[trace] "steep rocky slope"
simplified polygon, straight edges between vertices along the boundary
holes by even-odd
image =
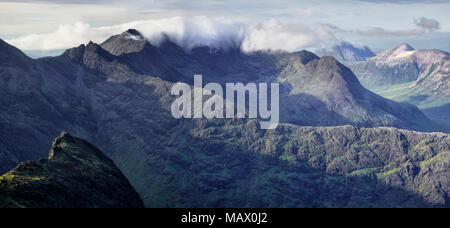
[[[67,133],[63,133],[54,142],[47,159],[23,162],[14,169],[0,177],[0,207],[57,208],[104,208],[143,207],[143,202],[125,177],[109,158],[92,145]]]
[[[303,126],[313,125],[314,126],[330,126],[346,124],[351,124],[357,126],[390,126],[402,128],[426,130],[433,130],[433,124],[415,106],[404,103],[398,103],[384,98],[369,91],[363,87],[353,73],[346,67],[331,57],[323,57],[312,60],[304,65],[298,62],[294,62],[287,65],[279,75],[278,79],[288,90],[281,91],[280,99],[281,103],[280,114],[282,122],[292,123]]]
[[[47,64],[42,64],[38,61],[30,59],[20,51],[8,45],[6,49],[14,52],[0,52],[6,56],[6,60],[0,62],[0,149],[0,172],[3,173],[16,166],[19,162],[27,160],[36,160],[46,156],[48,145],[63,129],[69,129],[75,134],[80,135],[93,142],[91,132],[95,132],[96,126],[93,117],[92,108],[84,92],[84,82],[80,77],[84,68],[75,66],[71,63],[41,60]]]

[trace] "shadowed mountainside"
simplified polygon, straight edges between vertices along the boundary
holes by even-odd
[[[311,52],[303,51],[291,53],[277,52],[265,52],[243,53],[238,49],[226,50],[218,50],[207,47],[197,47],[190,51],[183,50],[167,38],[157,48],[144,39],[134,39],[140,33],[135,30],[129,30],[119,35],[114,36],[100,45],[103,49],[117,55],[116,61],[123,63],[136,73],[160,77],[165,80],[173,82],[180,81],[192,83],[193,74],[202,74],[205,82],[218,82],[224,84],[230,82],[282,82],[280,99],[281,105],[281,122],[312,126],[331,126],[347,124],[366,127],[383,126],[388,126],[425,131],[440,130],[415,107],[407,104],[393,102],[374,94],[362,87],[355,75],[346,67],[331,57],[320,58]],[[296,100],[300,96],[313,98]]]
[[[201,207],[271,207],[448,207],[450,146],[448,135],[411,132],[389,128],[359,129],[352,126],[321,128],[281,125],[274,131],[266,131],[260,130],[256,120],[244,123],[229,123],[225,127],[211,123],[199,123],[204,128],[189,130],[191,137],[190,141],[172,142],[169,154],[160,156],[159,161],[165,161],[165,166],[174,168],[158,172],[153,172],[152,180],[160,180],[162,184],[157,188],[147,187],[156,191],[142,195],[149,205],[183,207],[189,205]],[[171,177],[181,175],[175,182],[171,181]],[[171,197],[165,197],[164,192],[172,192]],[[152,187],[157,184],[149,180]]]

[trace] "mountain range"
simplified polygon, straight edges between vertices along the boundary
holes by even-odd
[[[293,53],[263,51],[244,54],[240,49],[225,50],[203,47],[186,50],[171,42],[169,36],[160,45],[151,45],[138,31],[130,29],[99,44],[91,43],[67,50],[61,56],[30,59],[19,50],[0,40],[0,64],[0,171],[7,172],[22,161],[46,157],[49,143],[63,130],[91,142],[113,160],[139,194],[147,207],[389,207],[448,207],[450,186],[448,176],[450,143],[449,136],[443,133],[423,133],[410,130],[431,131],[441,129],[413,105],[386,99],[364,88],[351,70],[332,57],[319,57],[311,52],[303,51]],[[274,130],[259,130],[258,121],[237,119],[174,119],[170,112],[170,105],[175,98],[169,94],[173,83],[180,81],[192,84],[194,74],[203,74],[205,82],[280,82],[280,126]]]
[[[346,67],[334,59],[328,57],[320,58],[311,52],[303,51],[291,53],[277,53],[259,52],[247,54],[237,50],[214,50],[207,47],[199,47],[187,52],[167,39],[157,48],[144,39],[130,39],[130,35],[136,37],[137,31],[131,30],[109,39],[100,45],[104,50],[114,54],[139,74],[158,76],[172,82],[183,81],[192,83],[193,75],[202,72],[206,81],[218,82],[223,84],[227,82],[281,82],[283,88],[280,96],[281,108],[280,113],[281,122],[312,126],[329,126],[347,124],[351,124],[359,126],[392,126],[420,130],[438,130],[428,126],[433,126],[419,110],[411,105],[392,102],[374,94],[362,87],[352,72]]]
[[[350,67],[364,86],[385,97],[400,102],[407,102],[416,105],[426,113],[431,118],[450,128],[449,120],[450,112],[450,54],[439,50],[416,50],[409,45],[405,43],[391,49],[387,50],[364,62],[346,62],[345,64]]]
[[[406,43],[404,43],[391,49],[386,50],[371,58],[364,62],[346,63],[358,77],[362,84],[368,88],[373,89],[379,87],[396,85],[416,81],[425,78],[439,70],[437,66],[444,64],[449,59],[449,54],[443,51],[437,50],[416,50]]]

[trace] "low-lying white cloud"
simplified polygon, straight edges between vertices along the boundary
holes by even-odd
[[[313,28],[301,23],[285,22],[273,19],[257,23],[230,20],[225,18],[197,17],[188,18],[182,17],[171,17],[173,18],[136,21],[112,26],[94,27],[86,23],[79,22],[74,24],[60,25],[54,32],[43,34],[31,34],[7,40],[11,44],[23,50],[30,51],[47,51],[67,49],[91,41],[100,43],[113,35],[118,34],[130,28],[138,29],[153,45],[158,45],[166,33],[173,42],[187,49],[199,46],[209,46],[215,48],[221,48],[238,47],[247,52],[259,50],[277,50],[292,51],[309,48],[315,48],[329,46],[337,42],[332,32],[325,26],[319,25]]]
[[[315,47],[322,47],[331,45],[337,42],[337,40],[334,36],[331,31],[320,25],[313,29],[301,23],[285,23],[275,20],[270,20],[263,23],[249,26],[241,46],[244,51],[267,50],[265,49],[293,51],[300,49],[305,49]]]

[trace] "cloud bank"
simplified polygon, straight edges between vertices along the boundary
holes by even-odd
[[[292,51],[309,48],[325,47],[338,42],[332,31],[325,26],[319,25],[313,28],[301,23],[284,22],[273,19],[257,23],[230,20],[223,18],[215,18],[198,16],[189,18],[179,17],[138,21],[111,26],[94,27],[86,23],[79,22],[74,24],[60,25],[54,32],[43,34],[31,34],[7,40],[7,42],[23,50],[30,51],[47,51],[67,49],[91,41],[100,43],[112,36],[123,32],[130,28],[138,29],[153,45],[158,45],[166,34],[174,42],[188,50],[198,46],[209,46],[215,48],[239,47],[244,51],[249,52],[259,50],[277,50]]]
[[[367,37],[398,37],[417,36],[432,32],[438,31],[441,26],[437,20],[423,17],[411,20],[416,28],[400,30],[391,30],[379,27],[370,27],[362,29],[350,30],[343,29],[333,24],[318,24],[312,27],[299,22],[285,21],[271,19],[260,22],[230,20],[226,18],[216,18],[201,16],[196,17],[176,17],[161,19],[144,20],[110,26],[94,27],[89,24],[80,22],[73,24],[60,25],[55,31],[48,33],[27,35],[7,40],[7,42],[25,51],[51,51],[68,49],[90,41],[101,43],[113,35],[119,34],[131,28],[139,30],[153,45],[157,45],[167,36],[174,42],[187,50],[200,46],[207,46],[218,49],[239,48],[246,52],[261,50],[272,50],[295,51],[304,49],[315,50],[330,47],[343,41],[335,35],[347,35]]]

